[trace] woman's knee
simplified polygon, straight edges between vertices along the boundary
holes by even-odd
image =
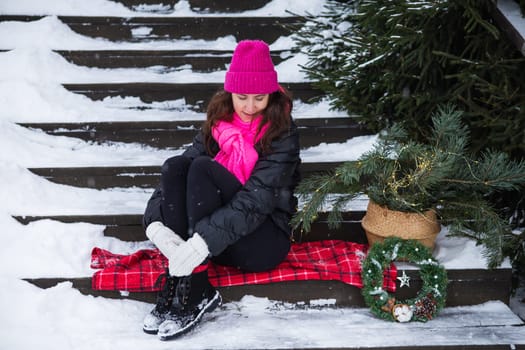
[[[198,157],[197,157],[191,162],[190,169],[191,172],[195,172],[199,174],[201,174],[209,169],[213,162],[214,162],[212,158],[208,156],[200,156]]]
[[[182,156],[174,156],[166,159],[161,168],[161,174],[163,177],[170,178],[175,176],[186,175],[191,162],[189,158]]]

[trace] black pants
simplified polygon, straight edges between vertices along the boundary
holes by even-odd
[[[191,233],[193,225],[202,218],[210,215],[217,209],[227,204],[243,186],[227,169],[207,156],[198,157],[192,161],[186,157],[176,156],[166,160],[162,167],[161,183],[163,194],[161,205],[165,225],[169,227],[186,240]],[[286,234],[275,225],[269,217],[256,229],[225,249],[220,255],[212,257],[212,261],[223,265],[234,266],[246,271],[262,271],[274,268],[285,258],[290,248],[290,241]]]

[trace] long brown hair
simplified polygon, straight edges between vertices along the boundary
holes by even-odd
[[[283,132],[289,129],[291,122],[292,98],[290,92],[281,86],[279,90],[270,94],[267,107],[263,110],[261,122],[258,128],[258,134],[264,126],[270,124],[262,138],[258,141],[257,146],[260,146],[262,152],[268,152],[271,150],[270,143]],[[207,109],[207,119],[203,125],[203,131],[207,151],[213,155],[218,151],[211,148],[213,139],[211,131],[213,126],[219,121],[232,121],[234,109],[231,93],[223,90],[214,94],[209,103]]]

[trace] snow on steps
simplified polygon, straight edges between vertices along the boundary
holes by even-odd
[[[237,41],[256,38],[272,43],[285,33],[284,27],[298,25],[300,20],[296,17],[272,17],[268,16],[262,17],[222,17],[216,16],[194,17],[137,17],[131,18],[113,17],[58,16],[59,20],[70,27],[74,31],[83,35],[95,38],[103,38],[113,41],[146,42],[154,40],[193,39],[214,40],[220,37],[233,36]],[[0,21],[39,21],[44,16],[6,15],[1,15]]]
[[[257,349],[274,348],[277,338],[280,349],[364,349],[372,350],[387,349],[392,350],[425,349],[429,350],[512,349],[525,350],[525,330],[520,319],[510,312],[502,302],[491,302],[476,306],[470,306],[447,308],[436,319],[426,323],[412,323],[406,324],[385,322],[373,317],[367,309],[357,308],[345,309],[335,308],[329,309],[331,301],[321,300],[310,306],[290,305],[252,297],[246,297],[240,302],[229,302],[206,318],[212,322],[203,321],[198,330],[176,341],[176,345],[183,349],[195,349],[204,347],[208,349],[221,349],[236,348]],[[290,320],[299,319],[303,327],[290,327]]]
[[[525,349],[525,328],[523,322],[513,314],[507,306],[510,289],[510,269],[489,270],[471,269],[448,270],[450,280],[447,307],[436,320],[423,324],[391,324],[376,319],[365,309],[361,309],[363,302],[359,289],[334,281],[310,281],[224,288],[220,291],[228,303],[210,317],[223,322],[204,322],[201,332],[189,335],[179,341],[178,345],[191,345],[195,337],[205,337],[209,334],[224,334],[222,328],[228,327],[228,333],[236,332],[234,347],[242,346],[238,339],[244,339],[246,347],[258,346],[264,349],[269,334],[282,340],[282,348],[358,348],[365,347],[373,349],[494,349]],[[59,16],[59,19],[81,34],[118,41],[140,42],[191,37],[204,39],[232,35],[238,40],[245,38],[259,38],[271,43],[287,32],[281,25],[297,23],[294,17],[268,17],[260,18],[238,17],[151,18],[81,17]],[[117,85],[93,84],[70,84],[64,85],[72,91],[98,99],[108,96],[139,96],[146,102],[173,99],[173,95],[166,95],[168,90],[176,90],[174,85],[139,83]],[[139,215],[95,216],[94,215],[52,217],[57,220],[68,222],[98,222],[106,225],[106,235],[128,240],[144,240]],[[363,212],[352,212],[347,214],[341,230],[329,230],[323,217],[316,225],[312,235],[296,237],[300,240],[331,238],[364,241],[364,236],[359,224]],[[49,288],[60,282],[69,281],[82,293],[113,298],[128,298],[154,302],[154,293],[94,292],[91,288],[90,279],[82,276],[71,279],[58,277],[26,279],[41,288]],[[116,63],[111,67],[128,67],[132,64],[129,53],[121,52],[114,55],[108,51],[106,59],[94,52],[62,52],[63,56],[79,64],[91,66],[109,66],[108,59]],[[267,1],[239,2],[224,0],[208,1],[190,0],[191,8],[199,8],[206,12],[214,12],[229,9],[233,12],[240,11],[236,5],[262,7]],[[321,339],[287,326],[287,319],[298,317],[306,313],[305,322],[314,323],[326,337]],[[320,95],[309,84],[295,83],[289,86],[296,95],[305,100]],[[195,70],[208,71],[223,68],[225,60],[219,56],[210,61],[194,60]],[[178,53],[172,53],[168,61],[162,61],[162,54],[154,53],[155,58],[142,60],[137,66],[150,66],[156,60],[167,66],[183,63]],[[421,284],[417,272],[407,271],[411,278],[411,288],[398,289],[400,298],[416,294]],[[213,92],[202,85],[195,88],[201,93],[187,104],[195,104],[201,111],[205,101],[218,87],[211,84]],[[90,170],[68,169],[81,178],[74,186],[90,186],[88,177],[102,169],[91,168]],[[335,317],[329,320],[316,316],[315,299],[323,310],[337,305],[354,307],[333,309]],[[208,348],[228,348],[227,338],[205,340]],[[126,137],[122,123],[106,134],[121,141]],[[40,16],[0,16],[0,20],[16,20],[27,21],[38,20]],[[261,338],[246,337],[248,327],[260,329]],[[100,126],[109,124],[99,124],[97,130],[89,130],[89,138],[101,137]],[[16,217],[24,224],[45,217]],[[139,1],[151,5],[150,9],[163,7],[154,0]],[[262,302],[249,295],[265,297],[279,302]],[[121,0],[133,8],[140,3],[134,0]],[[265,317],[261,322],[256,312],[271,316],[272,323]],[[384,343],[385,337],[376,336],[385,333],[395,346]],[[159,135],[156,147],[161,147],[165,135]],[[221,327],[221,331],[207,332],[206,328]],[[48,176],[54,181],[60,181],[56,173]],[[149,182],[159,175],[150,174]],[[189,86],[181,86],[180,91],[188,90]],[[173,7],[176,1],[172,1],[167,5]],[[330,135],[337,133],[330,129]],[[134,141],[132,136],[126,142]],[[115,170],[107,168],[106,173]],[[48,168],[48,174],[55,171]]]

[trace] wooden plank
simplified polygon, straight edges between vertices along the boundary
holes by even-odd
[[[237,13],[261,8],[271,1],[269,0],[232,1],[230,0],[188,0],[190,7],[194,12],[201,13]],[[157,10],[159,4],[159,0],[114,0],[135,11],[148,12],[163,12],[170,13],[179,1],[180,0],[164,0],[160,3],[161,7],[161,10]]]
[[[46,16],[42,15],[0,15],[0,22],[13,21],[29,22],[33,21],[37,21],[42,19]]]
[[[288,33],[284,25],[297,25],[301,21],[296,17],[137,17],[133,18],[113,17],[88,17],[58,16],[59,19],[77,33],[88,36],[108,39],[115,41],[128,41],[137,42],[141,41],[162,40],[185,39],[189,38],[196,39],[212,40],[231,35],[238,41],[246,39],[258,38],[271,44],[280,37]],[[143,27],[148,29],[147,34],[138,34]]]
[[[366,307],[360,288],[337,281],[294,281],[257,285],[249,285],[219,288],[221,294],[226,302],[233,301],[238,301],[247,295],[267,298],[271,300],[293,303],[304,302],[321,299],[333,299],[336,306],[347,307]],[[447,270],[448,277],[450,282],[447,287],[446,307],[473,305],[478,305],[490,301],[498,300],[508,305],[511,286],[511,269],[488,270],[473,269]],[[126,298],[154,303],[156,294],[152,292],[128,293],[123,294],[118,291],[100,291],[91,289],[91,278],[38,278],[25,279],[29,282],[41,288],[48,288],[65,281],[70,281],[82,294],[112,298]],[[399,280],[397,292],[391,294],[401,300],[416,296],[421,286],[418,271],[405,271],[411,278],[410,287],[399,288]]]
[[[46,219],[54,220],[66,223],[70,223],[83,222],[106,226],[104,230],[104,235],[110,237],[114,237],[124,241],[143,241],[147,240],[142,225],[142,215],[79,215],[45,216],[13,216],[16,220],[23,224]],[[365,213],[364,211],[356,211],[352,212],[343,213],[343,220],[340,227],[336,229],[329,229],[327,221],[327,217],[325,213],[320,214],[319,219],[312,224],[311,232],[306,233],[294,232],[293,239],[298,242],[315,241],[326,239],[333,239],[351,241],[363,244],[367,243],[366,235],[360,224],[361,220]]]
[[[243,1],[221,0],[189,0],[190,7],[197,12],[209,13],[226,12],[233,13],[246,11],[253,10],[261,8],[270,2],[270,0],[257,0]]]
[[[205,120],[188,119],[183,115],[181,120],[159,121],[108,121],[96,122],[55,122],[17,123],[22,126],[41,129],[49,133],[60,132],[81,132],[94,133],[102,131],[112,134],[127,130],[141,131],[160,130],[167,130],[174,132],[186,129],[198,130]],[[294,121],[300,130],[311,128],[315,130],[340,128],[345,129],[361,129],[365,127],[358,123],[354,118],[348,117],[336,117],[324,118],[320,117],[318,118],[295,118]]]
[[[175,149],[191,143],[197,131],[193,129],[183,129],[175,130],[163,129],[127,130],[125,129],[114,132],[109,132],[101,129],[85,130],[67,130],[58,128],[47,133],[57,136],[64,136],[80,138],[86,141],[93,141],[98,143],[113,142],[118,142],[131,143],[138,142],[150,146],[164,149],[169,148]],[[342,143],[354,137],[369,135],[369,133],[360,128],[347,128],[349,129],[337,128],[332,129],[324,128],[310,128],[299,130],[301,147],[303,149],[325,143]]]
[[[163,70],[157,69],[157,71],[167,72],[179,69],[180,66],[191,66],[192,72],[209,72],[217,70],[225,70],[231,59],[231,52],[223,52],[219,51],[206,54],[197,52],[193,53],[189,51],[168,51],[134,50],[122,51],[124,50],[71,51],[62,50],[56,52],[73,64],[91,67],[106,68],[142,68],[156,66],[165,67]]]
[[[142,215],[132,214],[120,214],[118,215],[66,215],[44,216],[14,216],[15,219],[24,225],[32,222],[46,219],[53,220],[65,223],[75,223],[80,222],[106,226],[104,233],[105,236],[118,238],[124,241],[143,241],[147,240],[142,225]]]
[[[108,97],[138,97],[144,103],[172,101],[183,99],[188,107],[195,111],[204,112],[209,100],[215,93],[223,88],[223,83],[146,83],[138,82],[136,83],[102,83],[80,84],[63,84],[64,88],[70,91],[78,94],[82,94],[94,100],[101,100]],[[289,83],[283,82],[282,85],[291,91],[295,99],[298,99],[304,102],[309,102],[324,95],[322,91],[317,89],[310,83]]]
[[[244,16],[236,17],[232,16],[176,17],[116,17],[58,16],[59,20],[81,35],[97,38],[103,38],[114,41],[147,42],[156,40],[193,39],[213,40],[227,36],[234,36],[236,41],[257,38],[271,44],[280,37],[289,33],[288,26],[300,25],[302,19],[293,16],[283,17],[248,17]],[[12,15],[0,15],[0,21],[35,21],[44,17],[42,16]]]
[[[478,269],[453,269],[447,270],[447,273],[449,282],[447,286],[447,306],[476,305],[492,300],[499,300],[508,305],[510,299],[512,271],[510,269],[496,269],[492,270]],[[399,288],[399,280],[397,284],[398,288],[396,294],[396,298],[401,299],[407,299],[415,297],[422,285],[421,279],[417,270],[405,270],[406,274],[410,277],[410,287]]]
[[[108,142],[139,142],[153,147],[164,148],[178,148],[192,142],[193,138],[203,122],[202,120],[186,120],[188,121],[126,122],[96,122],[74,123],[20,123],[19,125],[30,128],[42,130],[51,135],[74,137],[89,141],[101,143]],[[372,134],[365,127],[358,123],[353,118],[344,117],[342,118],[311,118],[305,119],[301,118],[295,119],[299,129],[300,141],[302,149],[325,143],[345,142],[350,138]]]
[[[29,168],[28,170],[53,182],[73,186],[101,189],[119,187],[128,187],[155,188],[159,182],[161,164],[153,166],[129,166],[115,167],[111,166],[103,167],[85,167],[53,168]],[[303,178],[314,174],[328,172],[342,163],[340,162],[328,162],[326,163],[301,163],[300,167],[300,171]]]
[[[159,182],[160,174],[160,165],[155,166],[137,166],[115,167],[87,167],[65,168],[29,168],[30,171],[37,175],[41,176],[50,181],[56,183],[79,187],[83,187],[101,189],[120,187],[129,187],[152,188],[156,187]]]
[[[225,70],[230,62],[232,55],[232,51],[207,50],[161,50],[157,51],[149,50],[56,50],[55,52],[59,54],[73,64],[92,67],[107,68],[140,68],[156,66],[165,68],[158,68],[157,71],[167,72],[180,69],[181,66],[191,66],[191,70],[195,72],[209,72],[219,70]],[[271,54],[273,63],[277,65],[285,60],[282,51],[272,51]]]
[[[166,7],[172,10],[174,7],[179,1],[180,0],[162,0],[161,2],[158,0],[113,0],[116,2],[120,3],[129,8],[137,11],[140,10],[140,6],[147,6],[145,7],[153,6],[157,6],[162,5],[162,7]]]
[[[234,336],[236,348],[256,344],[261,348],[274,344],[275,340],[268,341],[264,338],[249,337],[243,345],[237,340],[254,329],[270,325],[268,329],[272,331],[272,337],[285,340],[284,344],[288,345],[293,344],[294,349],[308,348],[355,349],[392,349],[393,344],[397,345],[396,349],[410,348],[415,349],[461,349],[487,345],[486,349],[492,349],[504,344],[510,349],[515,349],[516,344],[525,344],[525,328],[508,307],[499,303],[493,303],[489,306],[482,305],[478,307],[445,308],[434,320],[427,322],[412,322],[405,325],[377,319],[365,308],[326,309],[319,311],[311,307],[298,308],[293,306],[281,305],[277,302],[268,302],[262,322],[257,325],[261,315],[260,304],[255,300],[253,309],[246,303],[230,303],[213,313],[214,322],[205,326],[209,332],[223,331]],[[228,328],[226,320],[231,319],[232,311],[242,321]],[[301,325],[307,330],[320,329],[325,338],[321,339],[317,334],[312,335],[301,330]],[[302,321],[297,328],[287,328],[290,319]],[[334,321],[328,320],[327,314],[333,315]],[[255,317],[251,317],[255,309]]]
[[[117,132],[123,130],[151,130],[164,129],[174,131],[190,128],[196,129],[200,127],[204,121],[203,119],[188,119],[183,115],[180,120],[158,121],[150,121],[146,120],[138,121],[114,121],[72,122],[55,122],[17,123],[22,126],[42,129],[47,132],[51,132],[56,129],[62,129],[70,131],[80,131],[95,132],[98,130],[104,130],[108,132]],[[300,129],[307,128],[326,128],[330,129],[337,128],[361,128],[364,127],[351,117],[331,117],[325,118],[321,117],[309,118],[304,118],[300,117],[293,120]]]

